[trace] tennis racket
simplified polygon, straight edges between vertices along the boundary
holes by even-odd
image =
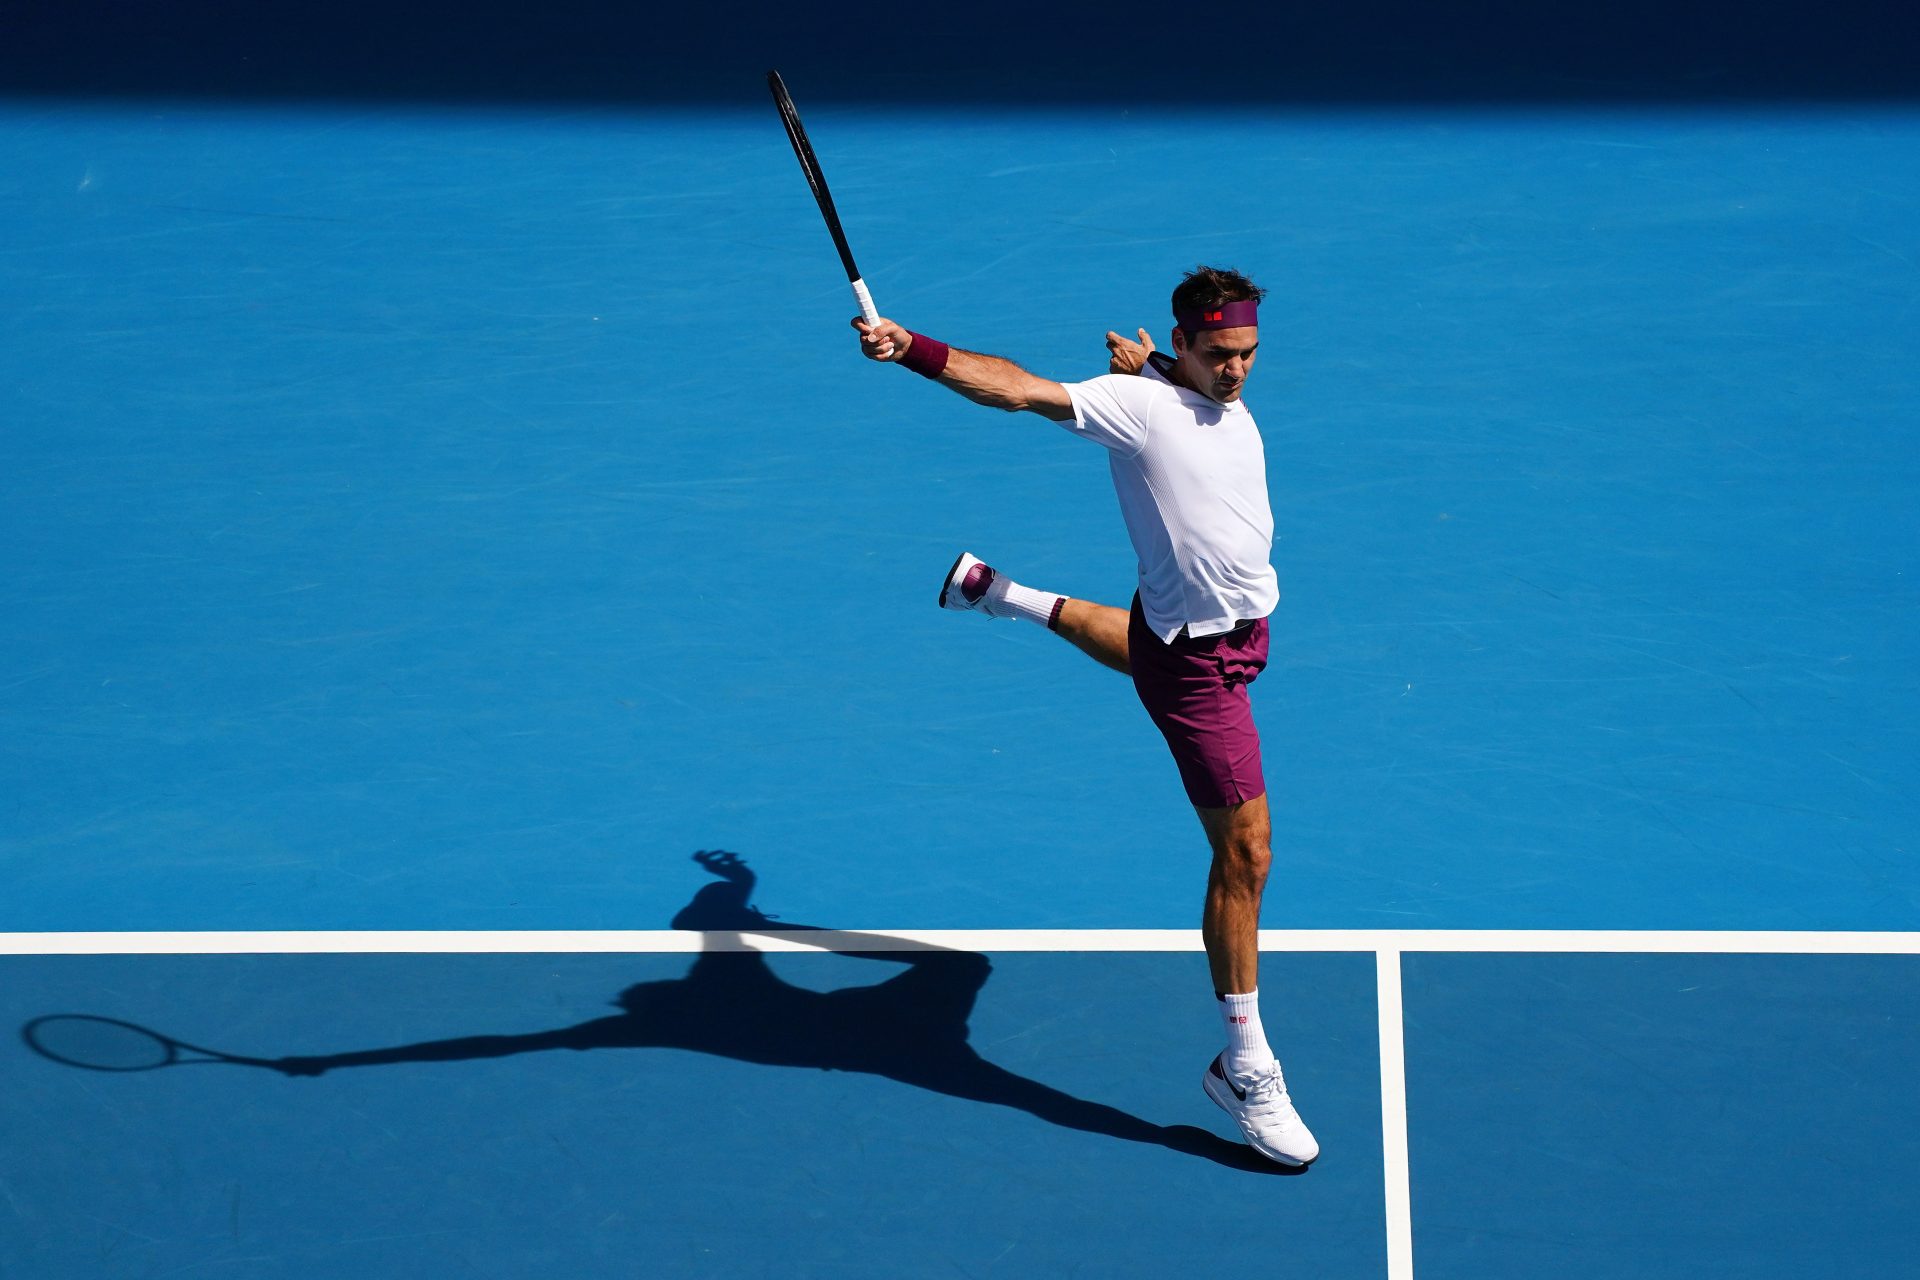
[[[265,1067],[285,1071],[285,1064],[272,1060],[231,1055],[194,1046],[125,1021],[88,1015],[57,1014],[34,1019],[23,1028],[22,1035],[34,1052],[65,1065],[106,1072],[140,1072],[174,1065],[221,1064]]]
[[[878,322],[879,314],[855,263],[824,176],[791,97],[777,70],[767,72],[767,80],[791,145],[799,161],[837,250],[862,316],[870,324]]]

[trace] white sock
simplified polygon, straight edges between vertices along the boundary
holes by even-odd
[[[1006,618],[1020,618],[1050,627],[1062,597],[1055,593],[1043,592],[1019,585],[1003,575],[996,573],[986,592],[986,609],[991,616]]]
[[[1228,1046],[1223,1065],[1229,1075],[1244,1077],[1257,1074],[1273,1063],[1275,1059],[1264,1034],[1258,1006],[1258,990],[1249,993],[1219,995],[1218,1002],[1228,1038]]]

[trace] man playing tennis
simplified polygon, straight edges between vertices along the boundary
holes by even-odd
[[[1139,698],[1167,742],[1211,846],[1212,860],[1203,913],[1203,937],[1228,1043],[1202,1079],[1206,1093],[1236,1120],[1250,1145],[1278,1163],[1303,1166],[1318,1157],[1318,1145],[1296,1112],[1261,1025],[1257,986],[1259,908],[1270,863],[1270,818],[1247,687],[1266,665],[1269,615],[1278,602],[1277,579],[1269,562],[1273,532],[1261,437],[1241,394],[1258,346],[1257,307],[1265,292],[1237,272],[1203,267],[1188,274],[1173,293],[1172,357],[1109,333],[1115,373],[1066,386],[1038,377],[1007,360],[953,348],[884,319],[854,322],[867,358],[906,366],[987,407],[1040,414],[1106,449],[1122,514],[1138,557],[1139,587],[1130,611],[1030,589],[963,552],[940,589],[940,606],[1043,624],[1107,667],[1131,675]]]

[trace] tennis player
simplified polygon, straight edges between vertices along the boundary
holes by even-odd
[[[1259,909],[1271,859],[1269,807],[1247,689],[1267,663],[1269,615],[1279,600],[1270,559],[1273,531],[1261,436],[1241,396],[1258,347],[1257,307],[1265,292],[1236,271],[1202,267],[1188,274],[1172,294],[1172,356],[1154,350],[1144,329],[1139,343],[1108,333],[1113,373],[1065,386],[1036,376],[1008,360],[955,348],[884,319],[853,321],[867,358],[902,365],[988,407],[1039,414],[1105,449],[1121,511],[1138,558],[1138,592],[1128,610],[1025,587],[963,552],[939,591],[941,607],[1027,621],[1052,630],[1103,665],[1131,676],[1139,699],[1165,738],[1213,851],[1202,924],[1213,984],[1228,1043],[1202,1077],[1206,1093],[1235,1119],[1250,1145],[1278,1163],[1303,1166],[1318,1157],[1318,1145],[1294,1107],[1261,1023],[1257,985]]]

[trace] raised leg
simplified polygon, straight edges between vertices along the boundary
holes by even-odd
[[[1130,673],[1128,633],[1129,614],[1127,610],[1066,597],[1054,625],[1055,632],[1101,664],[1122,674]]]

